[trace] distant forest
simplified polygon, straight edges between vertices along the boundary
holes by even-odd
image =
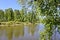
[[[33,23],[34,22],[38,22],[39,18],[38,19],[37,14],[32,11],[27,13],[26,12],[25,14],[23,9],[21,10],[16,10],[18,9],[13,10],[12,8],[7,8],[9,9],[5,9],[5,11],[4,11],[0,9],[0,22],[4,22],[13,21],[25,22],[29,22]]]

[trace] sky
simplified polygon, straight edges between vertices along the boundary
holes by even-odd
[[[0,9],[4,10],[10,8],[12,8],[14,10],[15,9],[19,9],[20,11],[21,7],[18,3],[17,0],[0,0]]]

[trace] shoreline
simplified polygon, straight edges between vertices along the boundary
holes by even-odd
[[[24,22],[17,22],[11,21],[9,22],[0,22],[0,26],[3,25],[18,25],[22,24],[25,25],[34,24],[38,24],[40,23],[36,23]]]

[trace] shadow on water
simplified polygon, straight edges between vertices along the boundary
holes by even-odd
[[[38,24],[26,24],[28,25],[20,24],[16,24],[12,25],[0,25],[0,40],[38,40],[39,38],[39,30],[40,28],[38,27],[41,27],[36,25]]]

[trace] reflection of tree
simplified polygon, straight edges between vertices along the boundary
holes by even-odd
[[[0,26],[0,36],[1,36],[3,32],[5,27],[1,25]]]
[[[13,27],[11,26],[6,26],[6,34],[8,38],[8,40],[12,40],[13,34]]]
[[[28,27],[29,32],[28,30],[28,32],[32,35],[34,35],[36,28],[36,24],[28,24],[29,29]]]
[[[17,38],[19,36],[24,36],[24,25],[22,24],[18,24],[14,25],[14,34]]]
[[[24,36],[24,24],[20,25],[20,35],[23,36]]]

